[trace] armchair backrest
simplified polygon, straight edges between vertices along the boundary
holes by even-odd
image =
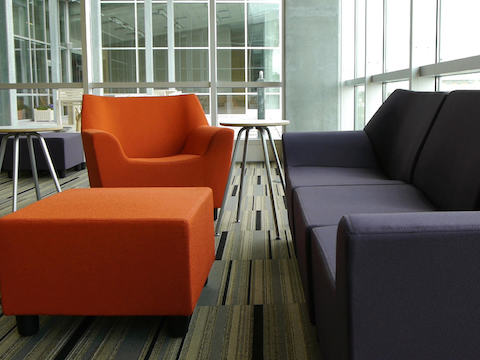
[[[192,129],[204,125],[208,125],[203,109],[196,95],[185,95],[161,97],[109,97],[89,95],[84,95],[82,110],[82,131],[91,129],[102,130],[113,134],[119,141],[126,155],[133,158],[147,158],[160,157],[178,154],[184,146],[187,135]]]

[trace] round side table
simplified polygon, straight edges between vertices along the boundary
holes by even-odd
[[[39,184],[32,137],[38,138],[43,152],[48,165],[49,170],[58,192],[61,192],[61,189],[45,140],[39,132],[60,131],[64,127],[54,126],[19,127],[15,126],[2,126],[0,129],[0,134],[5,134],[2,138],[0,145],[0,172],[2,166],[5,154],[8,138],[12,137],[14,138],[13,149],[13,189],[12,212],[16,212],[17,208],[18,179],[19,157],[19,144],[20,136],[26,136],[29,151],[32,174],[35,184],[36,194],[37,200],[41,200],[41,196]]]
[[[246,161],[249,133],[251,129],[257,129],[260,135],[264,157],[264,161],[268,179],[271,204],[272,207],[277,240],[280,236],[277,212],[275,202],[269,156],[268,154],[266,136],[268,135],[269,141],[278,167],[282,185],[285,191],[285,179],[276,148],[270,131],[268,126],[284,126],[291,123],[287,120],[272,121],[264,120],[247,120],[243,121],[222,121],[219,125],[233,127],[240,127],[234,147],[230,169],[222,203],[218,217],[214,234],[219,235],[219,230],[223,215],[229,187],[234,167],[234,162],[242,133],[245,132],[245,139],[243,153],[241,172],[239,192],[237,207],[236,221],[239,222],[242,200],[242,195],[244,184],[245,167]]]

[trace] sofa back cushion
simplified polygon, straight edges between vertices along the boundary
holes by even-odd
[[[379,162],[385,172],[390,178],[407,182],[411,182],[413,170],[420,150],[440,108],[445,98],[446,93],[424,92],[416,92],[404,90],[396,90],[387,99],[374,115],[364,129],[370,139]]]
[[[424,192],[431,201],[441,210],[478,210],[480,203],[479,199],[480,191],[480,91],[455,91],[449,94],[427,138],[418,160],[414,173],[413,179],[414,185]]]

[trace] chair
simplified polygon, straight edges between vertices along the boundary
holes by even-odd
[[[221,205],[230,165],[233,142],[233,130],[209,126],[200,103],[196,95],[187,95],[160,97],[136,97],[118,98],[89,95],[84,95],[82,113],[82,135],[90,183],[91,187],[209,187],[213,190],[214,207],[218,209]]]

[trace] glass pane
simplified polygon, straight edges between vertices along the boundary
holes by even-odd
[[[154,50],[153,53],[154,78],[154,81],[168,81],[168,51],[166,50]]]
[[[65,13],[66,3],[61,1],[59,3],[59,11],[60,39],[62,46],[65,46],[66,40],[66,35],[65,31],[66,25]]]
[[[143,82],[147,81],[146,80],[146,65],[145,54],[145,50],[138,50],[138,81]]]
[[[245,114],[246,110],[245,95],[218,95],[218,114]]]
[[[47,75],[47,50],[44,45],[41,45],[34,43],[31,44],[32,48],[31,49],[33,57],[32,59],[33,61],[32,67],[33,73],[33,82],[48,82]]]
[[[14,34],[26,37],[28,37],[28,21],[27,4],[27,0],[21,0],[13,2],[13,16],[14,30]]]
[[[23,83],[32,82],[31,78],[30,65],[30,58],[28,48],[29,44],[27,40],[16,39],[15,42],[16,79],[16,83]]]
[[[30,96],[17,96],[17,112],[18,120],[32,119],[33,109],[33,98]],[[21,92],[26,92],[31,93],[32,90],[24,90]],[[21,91],[17,91],[17,93],[19,92]]]
[[[269,47],[279,47],[279,35],[280,31],[279,22],[279,4],[264,4],[248,3],[248,46]]]
[[[341,37],[342,53],[342,80],[354,79],[354,45],[355,29],[354,27],[355,23],[354,12],[355,8],[354,4],[354,0],[342,1],[341,10],[342,11],[341,18],[342,33]]]
[[[153,43],[154,47],[168,47],[167,30],[167,4],[161,4],[155,3],[152,6],[153,12],[152,10],[153,15],[152,19]]]
[[[81,82],[82,80],[82,57],[81,50],[73,50],[71,56],[72,76],[72,81],[75,82]]]
[[[480,23],[479,19],[480,9],[480,1],[472,0],[442,0],[441,4],[440,39],[440,61],[444,61],[477,55],[480,55],[480,43],[476,36],[480,31]]]
[[[401,89],[408,90],[409,88],[409,81],[407,80],[405,81],[392,82],[386,83],[384,84],[385,88],[385,99],[389,97],[396,89]]]
[[[81,23],[80,14],[81,10],[80,3],[74,2],[68,3],[69,11],[69,34],[70,38],[68,41],[72,43],[72,47],[80,49],[82,47],[81,42],[82,36]]]
[[[280,13],[278,4],[254,4],[250,3],[248,6],[248,46],[279,46],[280,30],[279,21]]]
[[[364,87],[363,85],[361,86],[356,86],[354,91],[355,111],[355,130],[359,130],[364,128],[365,124],[365,118],[364,114],[365,108],[365,104]]]
[[[263,71],[263,76],[265,81],[280,81],[281,77],[281,66],[282,62],[280,50],[262,50],[248,50],[248,81],[257,81],[260,76],[260,71]]]
[[[480,73],[470,73],[472,74],[467,74],[448,76],[444,76],[439,78],[439,91],[451,91],[460,89],[467,90],[480,90]]]
[[[137,18],[138,46],[141,47],[145,47],[145,22],[144,5],[142,4],[137,4]]]
[[[175,71],[176,81],[209,81],[209,68],[208,50],[196,49],[190,50],[189,48],[184,50],[175,50]]]
[[[101,4],[102,18],[102,43],[103,47],[135,47],[135,8],[134,4]]]
[[[245,50],[217,50],[217,77],[219,81],[245,81]]]
[[[135,50],[103,50],[103,77],[105,82],[136,82],[136,57]]]
[[[365,76],[365,0],[356,0],[356,14],[355,45],[355,77],[361,77]]]
[[[414,8],[413,12],[414,20],[414,29],[416,26],[415,37],[413,44],[413,63],[414,67],[421,65],[431,64],[435,63],[436,57],[436,43],[437,31],[436,27],[437,17],[437,0],[422,0],[414,2]]]
[[[281,88],[248,88],[248,107],[247,114],[249,119],[257,119],[262,117],[261,113],[263,112],[263,118],[267,119],[278,120],[282,120],[281,105]],[[258,103],[263,104],[263,110],[258,114]]]
[[[181,3],[179,4],[174,4],[175,34],[175,47],[208,47],[208,4],[187,4]]]
[[[216,8],[217,14],[217,46],[222,47],[231,47],[244,46],[245,42],[245,33],[244,8],[244,4],[225,4],[219,3]]]
[[[409,68],[410,38],[410,0],[387,0],[386,39],[386,71],[391,71]]]
[[[37,39],[35,40],[45,41],[45,10],[43,4],[43,0],[34,0],[33,5],[33,16],[34,34],[32,34],[32,38]],[[32,18],[32,14],[30,17]]]

